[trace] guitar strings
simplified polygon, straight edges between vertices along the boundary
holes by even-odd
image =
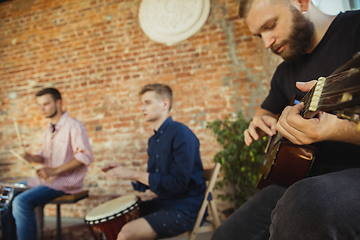
[[[336,75],[337,76],[330,76],[326,79],[325,84],[323,90],[324,92],[321,97],[327,98],[330,95],[334,95],[339,94],[342,92],[352,92],[357,89],[360,85],[350,86],[345,86],[350,82],[351,85],[352,80],[351,78],[354,74],[359,73],[359,69],[355,69],[353,68],[348,70]],[[340,86],[344,85],[343,86],[343,87]]]
[[[324,94],[324,96],[322,96],[319,104],[318,107],[322,107],[331,105],[332,104],[336,104],[341,103],[341,100],[344,94],[344,93],[348,93],[353,96],[352,99],[348,99],[347,101],[354,99],[354,96],[359,97],[359,94],[360,86],[354,86],[356,87],[351,87],[343,89],[338,91],[334,91],[331,95],[331,93]],[[357,94],[357,95],[354,94],[358,93]]]
[[[324,102],[324,99],[328,98],[328,96],[334,94],[338,97],[340,94],[342,95],[338,89],[336,94],[336,91],[328,91],[336,87],[337,83],[341,82],[345,79],[349,78],[353,73],[357,73],[360,69],[356,69],[352,68],[352,69],[347,70],[327,77],[323,88],[324,94],[321,94],[318,107],[321,106],[325,106],[320,103]],[[300,115],[306,118],[310,117],[310,111],[308,110],[310,106],[312,100],[316,85],[302,98],[301,102],[304,102],[304,107],[302,111],[301,110]],[[346,92],[352,92],[356,91],[357,87],[355,86],[356,87],[351,87],[346,89]],[[344,89],[340,91],[344,92]]]

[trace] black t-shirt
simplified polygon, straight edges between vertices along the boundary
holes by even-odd
[[[333,72],[352,58],[355,53],[360,51],[360,11],[349,11],[344,13],[340,13],[332,22],[323,38],[313,51],[309,54],[305,54],[301,59],[293,62],[284,62],[279,65],[271,81],[271,88],[269,94],[260,107],[276,114],[281,113],[284,108],[288,105],[294,95],[302,97],[305,93],[296,88],[295,83],[299,81],[304,82],[316,79],[322,76],[327,77]],[[313,168],[313,174],[325,173],[350,167],[360,166],[360,146],[341,142],[331,142],[327,141],[313,144],[319,148],[316,157],[316,164]]]

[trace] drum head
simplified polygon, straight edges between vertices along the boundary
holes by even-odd
[[[139,200],[137,196],[133,194],[129,195],[128,195],[116,198],[106,202],[98,206],[93,209],[86,215],[85,220],[88,221],[93,221],[113,216],[126,210],[129,209],[139,201],[137,200]]]

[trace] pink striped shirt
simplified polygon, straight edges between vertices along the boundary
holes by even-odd
[[[28,180],[27,185],[33,187],[40,185],[43,185],[56,190],[60,190],[70,194],[77,193],[83,190],[83,180],[87,172],[87,168],[93,160],[93,154],[89,142],[85,126],[79,121],[69,116],[68,112],[64,112],[55,126],[55,132],[53,133],[53,128],[50,122],[48,128],[45,132],[44,142],[42,148],[38,154],[39,156],[43,157],[45,166],[54,168],[69,162],[75,158],[75,159],[84,164],[84,165],[71,171],[52,177],[52,182],[50,183],[41,178],[37,177]]]

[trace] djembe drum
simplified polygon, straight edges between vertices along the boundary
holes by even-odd
[[[121,229],[126,223],[139,217],[140,212],[139,207],[139,203],[140,201],[138,197],[134,195],[128,195],[116,198],[100,205],[91,210],[85,217],[85,222],[89,227],[92,233],[97,240],[116,240],[117,236]]]

